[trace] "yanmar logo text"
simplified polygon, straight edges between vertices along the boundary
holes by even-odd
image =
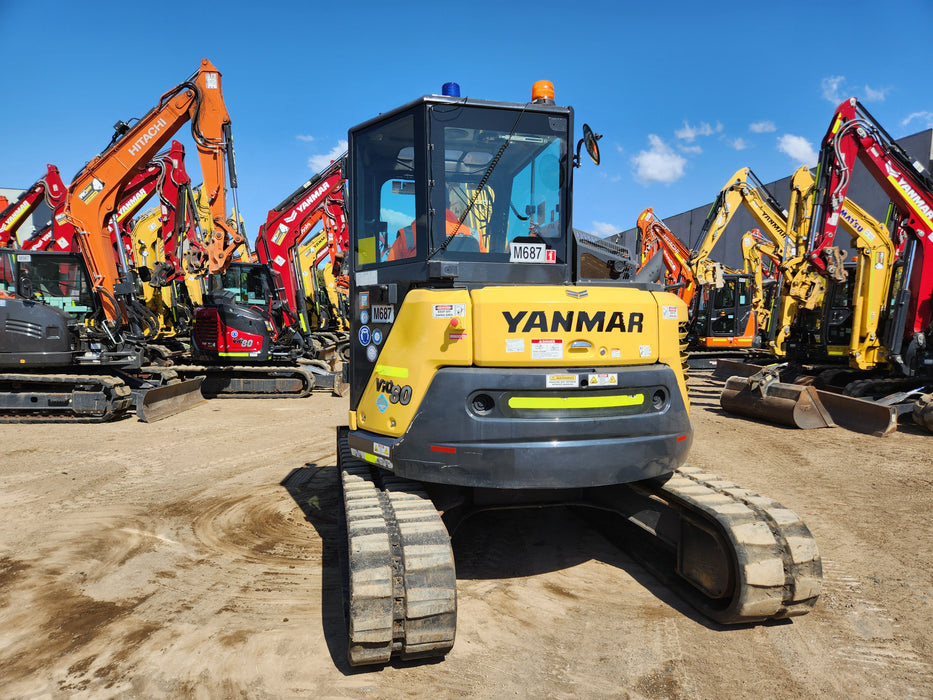
[[[544,332],[555,333],[559,331],[572,332],[614,332],[643,333],[644,314],[639,312],[629,313],[626,323],[626,315],[620,311],[613,311],[607,317],[607,311],[599,311],[591,314],[586,311],[553,311],[548,315],[544,310],[522,310],[513,314],[507,311],[501,312],[508,325],[508,333],[528,333],[535,330]]]
[[[24,200],[14,211],[10,216],[7,221],[0,229],[0,231],[6,230],[12,226],[26,211],[29,207],[30,204],[28,200]]]
[[[328,190],[330,186],[328,182],[324,182],[316,188],[306,197],[300,202],[288,216],[283,219],[290,224],[299,213],[303,213],[307,209],[323,194]]]
[[[918,192],[917,193],[904,177],[900,176],[897,183],[903,191],[905,195],[924,216],[929,222],[933,222],[933,210],[924,200]]]

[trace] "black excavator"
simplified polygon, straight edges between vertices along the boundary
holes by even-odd
[[[111,323],[103,316],[99,295],[92,292],[89,273],[82,256],[74,253],[29,251],[6,248],[0,250],[0,422],[99,422],[114,419],[134,410],[142,422],[153,422],[203,402],[199,389],[203,377],[181,381],[172,369],[151,364],[147,355],[146,333],[155,322],[131,295],[122,295],[119,305],[112,296],[122,315],[134,317],[134,323]]]

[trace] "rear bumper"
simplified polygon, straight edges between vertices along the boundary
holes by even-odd
[[[694,433],[673,370],[659,364],[643,368],[621,367],[598,368],[600,375],[616,375],[616,386],[587,386],[588,371],[576,369],[561,371],[561,377],[577,376],[576,387],[546,389],[547,376],[557,374],[536,369],[444,368],[437,374],[406,433],[397,440],[358,429],[349,433],[349,445],[355,456],[414,480],[480,488],[579,488],[631,482],[670,473],[685,461]]]

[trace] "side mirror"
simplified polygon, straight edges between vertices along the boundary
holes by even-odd
[[[581,147],[585,145],[587,153],[593,161],[595,165],[599,165],[600,159],[598,144],[598,140],[602,138],[601,134],[596,133],[590,128],[588,124],[583,124],[583,138],[578,143],[576,149],[576,154],[574,160],[574,167],[580,167],[580,155]]]

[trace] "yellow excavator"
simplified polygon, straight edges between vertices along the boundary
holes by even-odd
[[[717,370],[724,378],[735,372],[739,375],[726,381],[720,403],[726,411],[804,428],[824,427],[838,424],[860,432],[885,435],[896,428],[896,416],[886,407],[847,399],[830,390],[833,377],[850,376],[846,369],[866,370],[876,368],[886,354],[878,325],[883,321],[896,258],[896,244],[888,227],[851,200],[845,198],[839,210],[839,224],[850,236],[855,253],[851,261],[846,261],[847,253],[836,248],[831,251],[839,280],[824,276],[811,264],[805,238],[812,208],[814,179],[807,168],[800,168],[792,179],[792,204],[796,205],[797,216],[790,220],[784,241],[772,228],[769,242],[754,243],[743,237],[743,248],[783,259],[778,268],[782,271],[770,332],[770,352],[774,357],[793,362],[795,369],[782,368],[785,377],[805,376],[800,384],[778,381],[778,373],[773,369],[724,361]],[[813,373],[821,376],[816,382],[810,378]],[[802,225],[790,226],[796,220]]]
[[[544,80],[534,85],[530,103],[464,99],[454,83],[350,129],[348,154],[351,330],[349,424],[338,429],[337,440],[343,504],[341,555],[350,665],[385,664],[393,658],[442,657],[453,647],[456,623],[456,574],[450,538],[465,518],[480,510],[574,504],[613,515],[599,526],[645,560],[679,594],[718,624],[745,624],[806,614],[822,588],[819,549],[801,519],[772,500],[685,465],[693,437],[681,349],[688,309],[680,299],[644,278],[612,279],[612,265],[594,265],[607,273],[600,278],[583,275],[571,218],[573,175],[583,146],[598,165],[598,136],[586,125],[573,153],[574,110],[555,104],[553,85]]]

